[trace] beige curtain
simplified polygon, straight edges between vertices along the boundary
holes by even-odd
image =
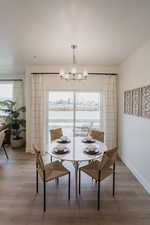
[[[117,146],[117,77],[115,76],[111,76],[111,75],[109,76],[105,76],[105,87],[103,93],[103,110],[101,115],[103,120],[103,128],[105,135],[105,143],[109,149]]]
[[[46,140],[45,138],[47,134],[46,133],[46,96],[44,88],[44,82],[43,75],[32,75],[31,80],[31,94],[30,115],[31,117],[29,118],[28,116],[28,122],[27,126],[29,131],[30,129],[30,138],[28,135],[27,146],[26,151],[32,153],[33,153],[33,144],[35,144],[40,150],[42,154],[44,154],[46,150]],[[29,117],[29,112],[28,115]]]
[[[16,103],[17,108],[24,106],[24,86],[23,81],[14,81],[13,84],[13,98]]]
[[[24,96],[24,82],[22,81],[13,81],[13,99],[16,103],[16,107],[19,108],[25,105]],[[26,119],[25,118],[25,113],[21,112],[20,114],[20,118]],[[22,133],[21,135],[25,138],[26,138],[26,133]]]

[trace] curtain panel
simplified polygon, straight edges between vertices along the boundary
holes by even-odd
[[[13,81],[13,98],[16,103],[17,108],[24,106],[24,86],[23,81]]]
[[[103,92],[103,100],[102,115],[101,117],[103,121],[104,139],[105,144],[107,145],[108,149],[113,148],[117,146],[117,80],[116,76],[111,76],[111,75],[105,77],[105,88]]]
[[[43,155],[46,151],[46,135],[47,137],[46,130],[46,105],[47,102],[46,97],[46,93],[44,89],[44,76],[42,75],[33,75],[31,78],[31,99],[25,100],[28,101],[28,100],[31,102],[30,107],[30,114],[28,118],[27,116],[27,132],[29,132],[28,136],[27,137],[27,146],[26,151],[31,153],[35,153],[33,151],[33,144],[37,146]],[[29,130],[30,128],[30,132]]]
[[[13,81],[13,99],[16,103],[16,107],[19,108],[25,105],[24,98],[24,82],[22,81]],[[22,112],[21,111],[20,116],[22,119],[25,119],[25,114],[26,113]],[[26,137],[26,133],[24,133],[20,134],[25,138],[26,138],[25,135]]]

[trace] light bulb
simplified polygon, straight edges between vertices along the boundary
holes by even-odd
[[[82,79],[82,75],[80,74],[78,74],[78,78],[77,76],[78,80],[80,80]]]
[[[74,66],[71,70],[72,75],[73,74],[76,74],[77,72],[77,70]]]
[[[69,79],[69,74],[67,72],[64,77],[65,79]]]
[[[60,77],[63,77],[65,73],[66,72],[62,69],[61,68],[59,73]]]
[[[88,74],[86,70],[83,72],[84,79],[85,78],[87,78]]]

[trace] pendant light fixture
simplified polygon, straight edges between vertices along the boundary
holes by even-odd
[[[76,45],[71,45],[71,46],[73,53],[73,63],[69,70],[61,69],[59,73],[60,78],[66,80],[78,80],[78,81],[82,80],[86,80],[88,76],[88,73],[86,69],[85,68],[81,68],[77,63],[75,52],[75,50],[76,50],[78,46]]]

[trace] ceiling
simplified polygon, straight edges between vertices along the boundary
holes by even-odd
[[[111,65],[120,63],[138,47],[142,45],[146,40],[150,39],[150,0],[0,0],[0,72],[8,71],[13,73],[16,72],[24,72],[26,64],[67,64],[72,62],[72,51],[70,47],[72,43],[78,44],[77,56],[79,64],[92,64]],[[36,59],[32,58],[36,55]]]

